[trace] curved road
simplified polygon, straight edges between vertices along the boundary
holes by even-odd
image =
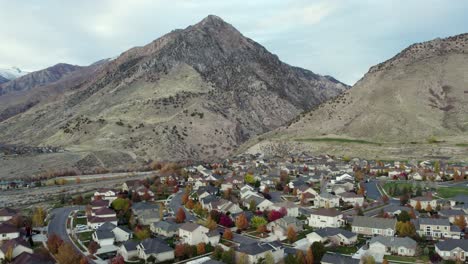
[[[82,251],[77,247],[73,241],[71,241],[70,237],[67,232],[67,224],[68,216],[75,210],[84,210],[84,206],[74,206],[68,207],[58,208],[51,211],[51,219],[48,226],[48,235],[56,234],[65,242],[69,242],[74,246],[76,250],[82,254]],[[95,263],[93,260],[89,259],[89,263]]]

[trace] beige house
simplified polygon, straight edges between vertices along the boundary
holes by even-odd
[[[341,212],[334,208],[321,208],[311,212],[311,213],[308,219],[308,225],[312,227],[318,228],[335,227],[339,227],[343,225],[344,224],[343,215]]]
[[[468,240],[460,239],[455,240],[453,239],[447,239],[447,240],[439,242],[435,245],[435,249],[436,253],[440,255],[444,260],[457,260],[466,261],[468,256]]]
[[[373,236],[377,235],[386,236],[395,236],[395,228],[397,221],[396,219],[375,218],[364,216],[355,216],[353,220],[352,227],[352,232],[368,236]]]

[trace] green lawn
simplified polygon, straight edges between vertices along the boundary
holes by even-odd
[[[413,185],[411,183],[403,182],[387,182],[383,185],[383,190],[384,188],[385,192],[391,196],[389,193],[389,189],[394,187],[398,186],[400,190],[404,188],[404,187],[409,188],[411,188]]]
[[[74,219],[74,223],[73,224],[75,228],[78,224],[84,225],[87,225],[87,218],[85,217],[76,217],[78,218]]]
[[[334,138],[306,138],[302,139],[297,139],[294,141],[305,142],[329,142],[346,143],[365,144],[381,145],[380,144],[380,143],[373,142],[362,140],[354,139]]]
[[[332,252],[340,253],[341,254],[350,255],[356,253],[358,249],[354,246],[336,246],[328,248],[327,247],[327,251]]]
[[[412,262],[414,262],[419,259],[415,257],[398,256],[390,255],[385,255],[384,258],[388,260],[401,261]]]
[[[90,232],[85,232],[79,233],[77,234],[78,238],[82,241],[87,241],[92,239],[92,233],[93,235],[94,231],[88,231]]]
[[[459,194],[463,194],[468,195],[468,187],[439,187],[437,191],[437,195],[441,197],[446,198],[453,197]]]

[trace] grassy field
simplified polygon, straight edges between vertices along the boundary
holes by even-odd
[[[373,142],[362,140],[353,139],[335,138],[307,138],[303,139],[297,139],[294,141],[305,142],[326,142],[345,143],[363,144],[367,144],[380,145],[380,143]]]
[[[382,186],[386,193],[390,195],[391,196],[389,193],[389,189],[398,186],[400,188],[404,188],[404,187],[408,188],[412,187],[412,185],[411,183],[403,182],[387,182]]]
[[[85,232],[79,233],[77,234],[78,238],[82,241],[88,241],[92,239],[92,233],[93,235],[94,231],[88,231],[90,232]]]
[[[448,198],[453,197],[460,194],[468,195],[468,187],[442,187],[437,189],[437,195],[444,198]]]
[[[468,143],[458,143],[460,144],[456,144],[456,146],[461,147],[468,147]]]
[[[428,256],[413,257],[405,256],[399,256],[389,255],[385,255],[384,258],[390,261],[394,261],[411,262],[415,262],[419,260],[426,261],[430,260],[429,259]]]
[[[85,217],[78,217],[75,219],[74,220],[73,224],[75,228],[78,224],[84,225],[87,225],[87,218]]]
[[[332,252],[334,252],[342,254],[349,255],[353,254],[357,252],[357,248],[354,246],[337,246],[333,247],[327,248],[327,251]]]

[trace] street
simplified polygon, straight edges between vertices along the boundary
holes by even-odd
[[[191,221],[196,222],[197,218],[192,215],[191,213],[186,210],[184,206],[182,206],[182,202],[181,199],[184,193],[184,190],[182,189],[172,196],[174,197],[169,201],[168,208],[169,208],[174,212],[172,213],[176,214],[178,209],[181,208],[184,210],[186,217],[186,221]]]

